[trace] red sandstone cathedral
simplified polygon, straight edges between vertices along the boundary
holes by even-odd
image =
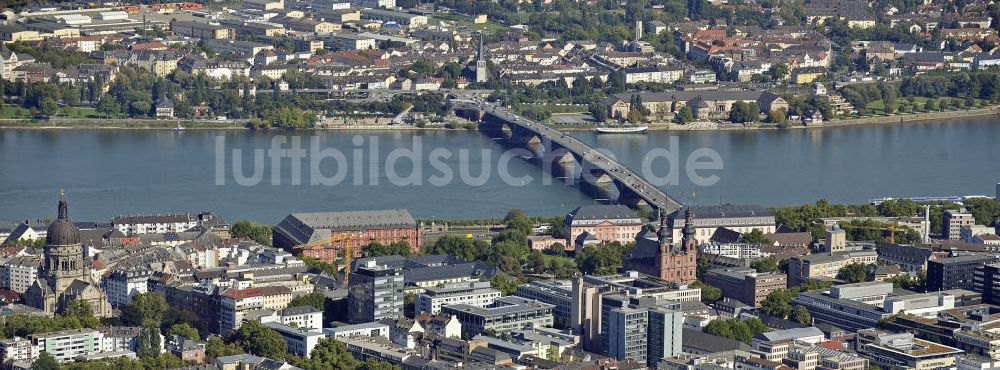
[[[680,243],[675,243],[671,240],[672,230],[667,224],[667,219],[666,215],[661,215],[659,228],[655,238],[648,234],[643,234],[636,240],[636,244],[632,250],[623,257],[623,266],[625,270],[632,270],[658,277],[664,280],[681,284],[692,284],[697,278],[697,241],[694,236],[695,232],[692,213],[689,206],[685,214],[686,222],[683,231],[683,238]]]

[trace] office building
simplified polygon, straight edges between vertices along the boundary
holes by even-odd
[[[703,278],[705,283],[720,289],[724,297],[735,299],[752,306],[758,306],[772,291],[787,288],[787,278],[785,274],[779,272],[771,273],[758,273],[752,269],[713,269],[706,272]]]
[[[492,288],[490,282],[484,281],[480,282],[468,282],[447,284],[439,287],[427,287],[424,292],[415,296],[415,313],[425,313],[436,314],[440,312],[442,306],[456,304],[466,304],[474,306],[483,307],[493,304],[495,300],[501,296],[500,291]]]
[[[942,231],[943,233],[943,237],[950,240],[961,240],[961,228],[975,225],[975,219],[972,214],[963,208],[958,210],[946,210],[944,214]]]
[[[497,299],[493,304],[486,307],[479,307],[465,304],[451,305],[442,307],[442,313],[455,316],[461,324],[464,338],[470,338],[483,333],[487,330],[500,334],[522,329],[528,325],[541,326],[551,326],[553,322],[552,311],[553,305],[514,296],[508,296]]]
[[[364,337],[384,337],[385,339],[389,339],[390,333],[390,326],[383,321],[375,322],[347,325],[331,328],[324,328],[323,331],[327,337],[336,338],[346,338],[359,336]]]
[[[640,300],[631,303],[626,306],[612,309],[608,312],[607,323],[607,355],[622,361],[629,360],[639,363],[644,363],[651,367],[655,368],[660,361],[666,358],[675,356],[681,353],[683,318],[683,314],[679,309],[681,304],[674,302],[666,303],[653,300]]]
[[[359,257],[363,246],[373,243],[378,243],[386,245],[401,242],[408,243],[413,253],[419,252],[421,234],[416,221],[407,210],[397,210],[302,213],[291,214],[273,227],[273,245],[278,248],[291,249],[305,244],[305,248],[293,249],[302,255],[328,263],[336,263],[337,258],[342,256],[342,251],[348,243],[352,246],[355,257]]]
[[[957,289],[974,290],[974,285],[975,269],[994,262],[995,257],[988,255],[968,255],[931,260],[927,262],[927,266],[926,285],[927,291],[937,291],[953,289]]]
[[[798,286],[808,279],[834,279],[841,268],[849,264],[856,263],[867,265],[877,263],[879,255],[876,251],[870,250],[862,250],[860,251],[820,253],[793,257],[789,260],[788,267],[788,282],[790,286]]]
[[[892,283],[882,282],[837,285],[828,289],[803,292],[793,299],[793,304],[802,306],[809,310],[815,322],[828,324],[854,331],[877,326],[879,321],[896,314],[903,313],[924,317],[933,317],[941,312],[955,307],[955,296],[946,292],[916,293],[905,291],[894,291]]]
[[[918,370],[948,368],[956,365],[958,355],[962,353],[962,350],[929,341],[914,338],[912,333],[892,333],[873,328],[867,328],[858,331],[857,340],[857,351],[869,359],[872,365],[888,368],[902,368]]]
[[[470,262],[454,256],[446,255],[423,255],[407,257],[395,255],[354,259],[351,264],[354,269],[372,262],[380,266],[385,266],[398,269],[403,276],[407,292],[416,294],[422,292],[429,287],[435,287],[447,284],[477,281],[481,279],[489,279],[496,275],[499,271],[497,267],[479,263]]]
[[[977,267],[974,272],[973,283],[973,291],[982,293],[982,302],[990,304],[1000,304],[1000,265],[994,264]]]
[[[396,319],[403,316],[404,294],[404,278],[398,268],[378,264],[373,260],[368,260],[364,266],[358,266],[350,276],[348,303],[348,320],[353,323],[362,323],[376,321],[384,319]]]

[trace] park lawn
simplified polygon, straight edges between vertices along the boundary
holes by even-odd
[[[29,109],[18,106],[8,105],[4,105],[0,110],[0,118],[5,119],[24,119],[31,118],[31,112]]]
[[[80,119],[85,118],[101,118],[102,116],[97,113],[95,108],[87,107],[66,107],[61,109],[57,116],[60,118],[76,118]]]
[[[559,264],[571,263],[575,265],[576,264],[575,259],[568,257],[552,255],[543,253],[543,258],[546,264],[550,264],[552,260],[556,260]]]

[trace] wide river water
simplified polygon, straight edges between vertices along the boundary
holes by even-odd
[[[55,216],[59,188],[65,188],[72,217],[78,221],[106,221],[119,214],[213,211],[229,220],[248,219],[274,224],[290,212],[407,208],[419,219],[498,217],[514,206],[534,215],[557,215],[596,200],[563,183],[543,184],[544,170],[520,157],[504,158],[502,144],[476,131],[328,131],[287,134],[229,130],[34,130],[0,129],[0,222]],[[680,182],[662,187],[679,201],[703,204],[752,204],[780,206],[813,202],[820,197],[836,202],[863,203],[873,198],[910,196],[991,195],[1000,179],[1000,122],[995,116],[957,121],[846,127],[814,130],[657,132],[640,135],[602,135],[581,131],[570,133],[580,140],[607,151],[632,168],[641,171],[643,161],[654,148],[678,154]],[[723,169],[699,171],[699,177],[719,176],[714,186],[699,186],[688,178],[683,167],[691,152],[703,147],[718,153]],[[301,139],[305,155],[298,175],[293,174],[289,159],[280,160],[278,168],[265,156],[277,137]],[[258,181],[241,181],[233,163],[233,149],[242,149],[242,175],[250,176],[254,170],[253,150],[261,150],[263,177]],[[386,165],[398,156],[393,167],[402,178],[412,173],[414,156],[421,167],[417,185],[396,185]],[[319,154],[310,151],[314,134],[319,148],[344,154],[317,161],[321,176],[310,171]],[[663,176],[671,166],[662,158],[651,162],[654,173]],[[396,149],[413,150],[419,141],[418,155],[391,154]],[[490,166],[486,180],[462,180],[480,176],[485,162]],[[445,173],[438,168],[450,169],[452,181],[439,181]],[[335,185],[311,185],[321,177]]]

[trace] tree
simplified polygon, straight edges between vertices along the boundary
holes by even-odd
[[[60,366],[57,360],[51,355],[47,351],[42,351],[39,355],[37,359],[35,359],[31,366],[31,370],[59,370]]]
[[[178,323],[171,326],[168,331],[168,335],[178,335],[189,339],[196,340],[200,340],[200,335],[198,330],[187,323]]]
[[[156,292],[139,293],[132,298],[132,302],[123,308],[122,319],[126,324],[145,327],[156,326],[163,320],[164,315],[168,309],[167,304],[163,295]]]
[[[58,105],[54,99],[47,97],[42,100],[39,108],[39,112],[44,115],[50,117],[55,115],[58,110]]]
[[[263,245],[270,246],[272,242],[272,227],[269,225],[259,224],[252,221],[242,220],[240,221],[236,221],[232,226],[230,231],[233,238],[249,238]]]
[[[62,316],[72,320],[79,320],[80,326],[88,328],[96,328],[100,326],[100,321],[94,314],[92,308],[88,302],[80,299],[75,299],[67,303],[66,307],[63,309]]]
[[[623,245],[617,242],[586,246],[577,254],[576,259],[578,269],[584,274],[605,275],[615,273],[618,269],[622,267],[622,259],[625,253],[633,247],[633,243]]]
[[[588,110],[596,122],[605,122],[608,118],[607,108],[601,103],[596,102],[592,103],[588,106]],[[577,80],[582,80],[581,78]]]
[[[543,255],[541,251],[537,250],[533,250],[528,256],[528,264],[531,268],[533,272],[537,274],[544,273],[546,266],[545,260]]]
[[[747,103],[740,101],[733,104],[729,115],[729,121],[736,123],[750,123],[757,120],[759,110],[756,103]]]
[[[504,296],[513,294],[516,290],[517,286],[519,285],[517,279],[511,279],[507,277],[502,274],[498,274],[491,279],[490,283],[493,288],[499,290]]]
[[[206,342],[206,357],[209,359],[213,359],[226,356],[241,354],[246,352],[237,344],[226,344],[219,336],[210,336]]]
[[[700,280],[696,280],[695,282],[690,285],[694,288],[699,288],[701,291],[701,301],[704,303],[711,303],[722,299],[722,292],[719,288],[706,284]]]
[[[304,295],[293,298],[287,307],[310,306],[322,311],[325,307],[325,296],[321,293],[316,292]]]
[[[768,112],[767,119],[768,122],[780,125],[786,124],[787,122],[786,113],[784,109],[773,109]]]
[[[761,307],[763,312],[769,315],[783,319],[788,317],[792,313],[793,309],[789,303],[798,295],[800,288],[789,288],[787,289],[781,289],[773,291],[761,302]]]
[[[768,69],[768,74],[773,80],[777,81],[782,80],[788,75],[789,71],[789,66],[784,63],[775,63]]]
[[[243,348],[250,353],[259,356],[274,359],[283,359],[287,357],[287,343],[283,337],[272,329],[256,321],[246,321],[239,329],[236,334],[236,342]]]
[[[738,319],[718,320],[711,321],[703,330],[705,333],[724,337],[741,341],[749,345],[753,337],[758,334],[768,331],[767,327],[758,319],[752,318],[743,320]]]
[[[675,121],[680,124],[686,124],[695,120],[694,114],[692,110],[689,106],[685,105],[685,106],[681,108],[678,112],[675,117]]]
[[[766,273],[775,272],[779,270],[778,261],[772,256],[763,258],[752,261],[750,267],[755,269],[759,273]]]
[[[136,354],[142,358],[148,358],[159,357],[161,352],[160,333],[159,329],[155,327],[148,327],[143,329],[142,333],[139,336],[136,346]]]
[[[320,340],[311,353],[311,357],[307,359],[297,358],[293,360],[295,366],[301,367],[306,370],[350,369],[354,369],[358,366],[358,362],[342,343],[333,338],[325,338]]]
[[[792,320],[801,324],[807,324],[811,323],[811,315],[809,311],[805,307],[801,306],[796,306],[792,311],[790,316],[791,320]]]
[[[755,228],[748,233],[743,234],[741,241],[747,243],[763,245],[771,244],[773,242],[764,236],[762,230]]]
[[[115,99],[110,95],[104,95],[97,103],[97,113],[100,113],[107,117],[117,116],[117,115],[121,114],[121,107]]]
[[[867,270],[864,264],[858,263],[851,263],[841,268],[838,272],[836,278],[851,283],[857,283],[864,282],[867,278]]]

